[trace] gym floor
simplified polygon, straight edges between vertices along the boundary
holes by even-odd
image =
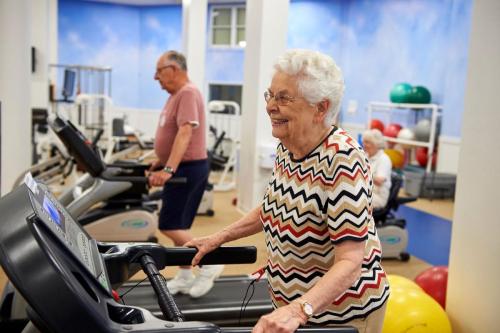
[[[451,231],[451,224],[453,212],[453,200],[433,200],[419,199],[415,202],[399,208],[398,216],[405,218],[407,222],[407,228],[409,232],[409,243],[408,248],[411,258],[408,262],[402,262],[395,260],[384,260],[383,265],[387,273],[400,275],[412,279],[428,267],[436,265],[448,265],[448,260]],[[214,192],[214,203],[215,217],[197,216],[192,229],[193,234],[198,237],[207,235],[221,229],[242,216],[231,203],[236,196],[236,191],[228,192]],[[227,244],[231,245],[253,245],[257,247],[257,263],[245,265],[227,265],[224,271],[223,275],[232,275],[251,274],[266,264],[266,256],[264,238],[262,233]],[[158,240],[162,245],[172,246],[170,240],[157,231]],[[7,280],[4,273],[0,268],[0,295]],[[170,267],[162,272],[168,277],[174,276],[178,269]],[[144,275],[138,273],[133,279],[142,279]]]

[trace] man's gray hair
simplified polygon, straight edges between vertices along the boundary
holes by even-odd
[[[297,77],[298,87],[299,93],[310,103],[318,103],[324,100],[330,100],[330,105],[325,120],[325,125],[330,126],[333,122],[339,110],[344,91],[344,82],[342,72],[331,57],[325,54],[316,51],[300,49],[292,49],[287,51],[277,59],[274,68],[277,71],[293,76]]]
[[[373,143],[377,148],[381,149],[385,148],[385,140],[382,133],[377,129],[370,129],[365,131],[364,131],[362,135],[362,140],[365,141],[365,140]]]
[[[164,54],[165,58],[178,64],[181,70],[182,69],[183,71],[187,71],[187,64],[185,56],[181,53],[173,50],[169,50],[171,51],[168,51]]]

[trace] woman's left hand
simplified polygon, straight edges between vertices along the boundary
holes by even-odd
[[[272,333],[276,332],[283,333],[293,333],[301,324],[305,324],[307,321],[306,315],[302,311],[301,306],[298,302],[293,302],[286,306],[278,308],[269,314],[262,316],[254,327],[251,333]]]

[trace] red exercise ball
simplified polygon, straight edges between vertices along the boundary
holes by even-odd
[[[446,297],[448,270],[448,266],[438,266],[427,269],[421,273],[415,278],[415,282],[428,294],[432,297],[445,309]]]
[[[418,163],[421,167],[425,167],[427,166],[428,158],[428,148],[424,147],[420,147],[416,148],[416,159]],[[432,156],[432,167],[434,168],[436,165],[437,158],[437,154],[435,150]]]
[[[382,133],[384,132],[384,128],[385,126],[383,122],[381,120],[377,119],[372,119],[370,123],[370,129],[377,129]]]
[[[402,126],[396,123],[392,123],[388,125],[383,132],[384,136],[386,136],[396,138],[398,134],[402,127]]]

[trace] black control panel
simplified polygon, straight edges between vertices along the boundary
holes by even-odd
[[[29,193],[34,211],[37,217],[68,249],[99,282],[107,291],[110,291],[110,284],[104,266],[102,258],[98,250],[96,241],[88,236],[88,235],[83,229],[67,212],[44,185],[38,183],[28,174],[25,179],[25,183],[31,191]]]

